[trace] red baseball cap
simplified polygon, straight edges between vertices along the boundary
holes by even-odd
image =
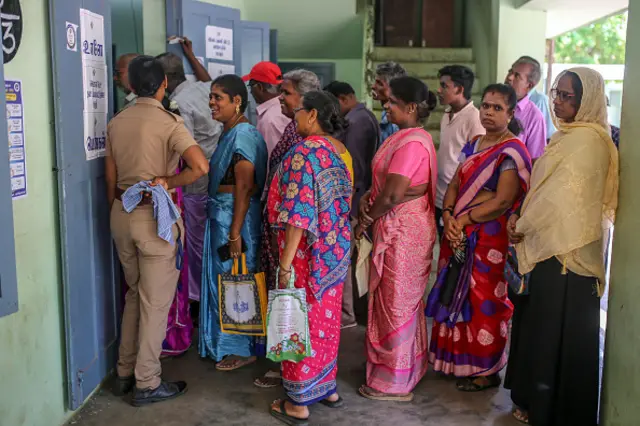
[[[243,81],[247,81],[252,80],[263,83],[276,85],[282,83],[283,79],[281,70],[277,65],[271,62],[266,61],[262,61],[253,66],[249,74],[242,77]]]

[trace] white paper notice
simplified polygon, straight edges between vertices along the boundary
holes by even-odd
[[[80,46],[82,54],[82,58],[83,62],[96,62],[102,64],[106,64],[105,59],[104,32],[104,20],[102,16],[89,11],[85,9],[80,9],[80,27],[81,41]]]
[[[212,79],[214,79],[221,75],[230,74],[235,74],[235,66],[233,65],[224,64],[209,62],[208,65],[208,72]]]
[[[91,65],[85,65],[83,68],[83,88],[85,89],[84,96],[84,112],[94,112],[107,113],[108,105],[107,92],[108,88],[107,79],[107,68],[101,65],[97,66]]]
[[[206,37],[206,57],[209,59],[215,59],[220,60],[233,61],[233,29],[225,28],[214,26],[207,26],[205,35]]]
[[[92,160],[104,156],[106,139],[106,131],[108,104],[108,77],[105,54],[105,44],[104,21],[103,16],[84,9],[80,9],[80,46],[82,62],[83,82],[84,137],[83,142],[87,160]]]
[[[92,160],[104,156],[106,141],[107,117],[106,113],[90,113],[84,112],[84,144],[87,160]]]

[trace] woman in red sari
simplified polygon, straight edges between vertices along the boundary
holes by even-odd
[[[423,301],[431,268],[436,232],[434,200],[437,179],[436,152],[430,135],[419,126],[430,114],[436,104],[435,96],[422,81],[412,77],[400,77],[390,81],[391,97],[384,107],[390,122],[398,125],[400,130],[385,140],[373,160],[373,182],[371,192],[364,195],[360,205],[359,224],[356,229],[356,238],[360,238],[364,230],[373,223],[373,238],[372,265],[370,279],[369,312],[366,338],[367,362],[366,385],[360,386],[359,393],[366,398],[374,400],[409,401],[413,398],[412,390],[427,371],[427,345],[428,341]]]
[[[441,245],[438,279],[428,298],[426,314],[434,319],[429,358],[435,370],[459,377],[457,387],[460,391],[473,392],[499,386],[501,382],[498,373],[507,363],[505,350],[508,334],[508,324],[513,312],[513,306],[507,296],[507,284],[504,278],[504,271],[508,242],[506,223],[509,215],[517,208],[528,190],[531,160],[525,145],[515,136],[519,133],[519,124],[513,117],[517,97],[512,87],[502,84],[494,84],[485,89],[479,114],[487,135],[475,138],[466,144],[460,156],[460,165],[445,195],[443,214],[445,230]],[[450,301],[443,300],[444,289],[449,273],[456,274],[453,295]],[[457,270],[452,268],[454,257],[461,266]]]

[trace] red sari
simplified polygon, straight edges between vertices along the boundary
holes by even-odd
[[[428,298],[426,314],[434,319],[430,348],[429,359],[435,370],[460,377],[487,376],[497,373],[506,365],[507,357],[505,351],[508,334],[508,324],[513,312],[513,306],[507,296],[507,284],[504,278],[504,271],[508,241],[506,225],[511,209],[495,220],[465,227],[464,231],[467,237],[466,259],[451,304],[445,307],[439,301],[441,289],[446,279],[449,261],[453,252],[445,235],[442,240],[439,263],[438,279]],[[525,145],[517,139],[510,139],[477,153],[473,153],[476,140],[467,144],[462,151],[468,156],[459,171],[460,187],[453,214],[458,217],[471,210],[473,201],[481,190],[496,191],[501,163],[508,158],[512,159],[515,163],[520,180],[521,196],[512,208],[516,208],[527,192],[531,167],[531,160]]]

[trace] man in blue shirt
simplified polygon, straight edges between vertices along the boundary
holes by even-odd
[[[372,89],[372,93],[373,99],[380,102],[383,107],[389,101],[390,91],[389,82],[393,79],[399,77],[407,76],[407,72],[400,64],[393,62],[384,62],[386,63],[379,64],[376,69],[376,77]],[[399,130],[398,126],[389,122],[386,112],[383,109],[380,122],[380,145],[389,137]]]

